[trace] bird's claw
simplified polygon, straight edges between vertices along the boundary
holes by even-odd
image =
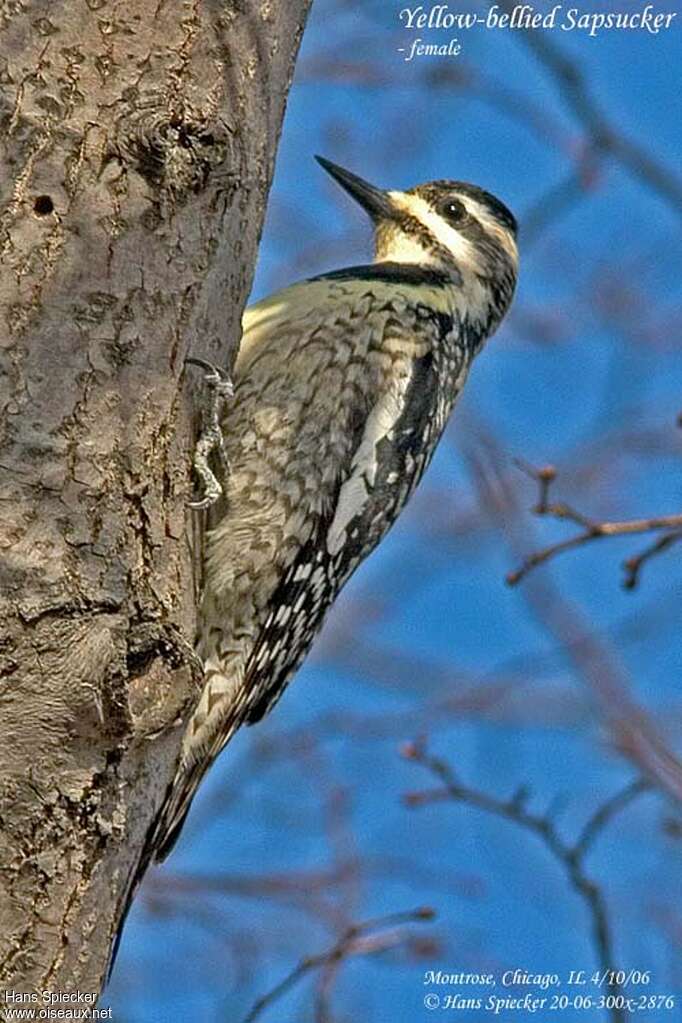
[[[200,358],[188,357],[184,363],[196,365],[205,370],[204,383],[209,388],[210,399],[204,412],[202,429],[195,448],[193,466],[203,485],[203,498],[188,502],[188,506],[196,511],[211,507],[223,494],[223,488],[209,464],[209,458],[214,451],[218,453],[225,473],[229,472],[229,467],[220,420],[223,402],[234,395],[234,385],[229,376],[218,367]]]
[[[195,357],[186,357],[185,364],[197,365],[205,371],[204,383],[209,389],[214,390],[219,397],[224,399],[229,398],[234,396],[234,385],[229,375],[224,371],[215,365],[205,360]]]

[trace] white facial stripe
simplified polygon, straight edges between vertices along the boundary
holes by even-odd
[[[483,268],[475,246],[433,210],[429,204],[420,196],[394,191],[388,194],[396,205],[422,223],[440,243],[446,248],[461,265],[480,273]],[[515,264],[519,261],[516,244],[508,231],[504,229],[480,203],[468,196],[458,195],[458,197],[471,215],[480,222],[483,227],[498,240]],[[423,260],[424,253],[417,239],[412,240],[399,233],[395,241],[396,254],[391,253],[390,258],[400,261],[416,261],[419,257],[414,253],[419,252]]]
[[[495,237],[505,250],[516,266],[518,262],[518,252],[516,244],[510,232],[503,227],[490,213],[486,208],[476,200],[468,196],[459,196],[470,214],[476,218],[487,232]]]
[[[439,216],[423,198],[415,195],[409,195],[403,192],[393,191],[388,194],[396,205],[424,225],[437,240],[441,244],[452,254],[456,261],[475,270],[480,270],[480,265],[474,246]]]

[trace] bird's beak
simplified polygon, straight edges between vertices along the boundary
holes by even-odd
[[[358,176],[326,159],[320,156],[315,156],[317,161],[340,185],[353,198],[362,206],[372,219],[376,220],[390,217],[393,211],[391,202],[387,193],[370,184]]]

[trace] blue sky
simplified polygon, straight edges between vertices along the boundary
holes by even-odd
[[[595,809],[637,774],[615,748],[592,691],[519,588],[506,587],[504,575],[519,562],[508,541],[517,534],[524,552],[571,532],[570,528],[521,516],[518,530],[488,515],[478,496],[471,460],[490,450],[523,509],[533,505],[534,489],[512,460],[557,464],[561,496],[598,518],[678,513],[682,350],[680,210],[613,159],[603,158],[569,207],[524,245],[524,216],[573,172],[586,130],[565,106],[556,83],[514,32],[464,32],[462,56],[405,62],[397,50],[406,34],[397,15],[405,4],[316,0],[306,34],[284,126],[253,292],[254,299],[301,276],[367,260],[372,239],[363,218],[311,159],[318,151],[384,187],[405,187],[440,176],[469,180],[498,193],[521,219],[522,272],[514,313],[479,358],[432,468],[403,519],[345,590],[314,652],[269,720],[238,736],[210,774],[172,858],[150,875],[130,917],[109,996],[116,1020],[138,1023],[176,1019],[237,1020],[305,954],[328,948],[345,922],[426,904],[436,907],[438,920],[413,932],[434,939],[431,952],[400,950],[347,963],[334,990],[337,1018],[411,1023],[432,1017],[423,1007],[425,969],[569,971],[596,968],[588,915],[557,864],[532,834],[464,805],[404,806],[405,791],[433,786],[424,770],[400,757],[399,746],[421,732],[468,784],[504,799],[526,784],[534,812],[562,800],[558,829],[568,840]],[[670,748],[682,750],[679,549],[651,562],[634,593],[620,588],[620,562],[643,545],[630,537],[571,552],[542,572],[617,655],[635,698],[659,719]],[[651,992],[682,994],[676,914],[682,879],[674,806],[653,792],[641,797],[613,821],[590,853],[586,868],[605,892],[614,937],[615,965],[652,970]],[[555,31],[550,39],[572,59],[609,122],[676,174],[682,146],[679,106],[681,39],[679,25],[667,33],[605,32],[592,39]],[[357,875],[324,893],[335,911],[301,903],[300,894],[266,895],[257,880],[310,875],[346,860],[358,861]],[[314,991],[308,982],[262,1017],[269,1023],[313,1021]],[[503,698],[465,712],[433,710],[458,695],[485,692],[504,684]],[[223,879],[223,895],[182,896],[177,876]],[[561,1020],[607,1020],[606,1014],[568,1011]]]

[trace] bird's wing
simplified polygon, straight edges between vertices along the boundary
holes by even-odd
[[[363,558],[375,547],[392,524],[422,474],[429,458],[424,456],[424,432],[428,430],[438,382],[431,353],[410,362],[408,371],[380,397],[366,420],[345,473],[340,480],[335,501],[327,514],[319,517],[307,542],[300,548],[271,597],[269,612],[246,668],[243,690],[247,711],[243,720],[252,725],[276,704],[288,682],[304,658],[336,595]]]
[[[452,280],[437,271],[424,268],[414,264],[387,262],[360,265],[326,273],[291,285],[246,308],[242,321],[242,337],[235,367],[236,376],[244,375],[261,349],[261,341],[270,344],[274,335],[281,332],[281,324],[291,322],[292,315],[302,322],[309,314],[313,322],[319,322],[320,318],[333,304],[346,302],[350,305],[357,305],[364,292],[358,289],[358,285],[366,284],[365,296],[375,305],[408,299],[412,305],[420,303],[433,310],[449,315],[451,311],[451,300],[449,296]]]
[[[305,321],[309,315],[316,323],[330,304],[330,295],[340,290],[338,284],[322,279],[298,282],[283,289],[248,307],[244,312],[242,320],[242,336],[235,366],[236,377],[247,375],[254,360],[258,357],[263,345],[270,347],[274,336],[290,334],[289,330],[282,331],[282,326],[291,326],[293,316],[296,321]]]

